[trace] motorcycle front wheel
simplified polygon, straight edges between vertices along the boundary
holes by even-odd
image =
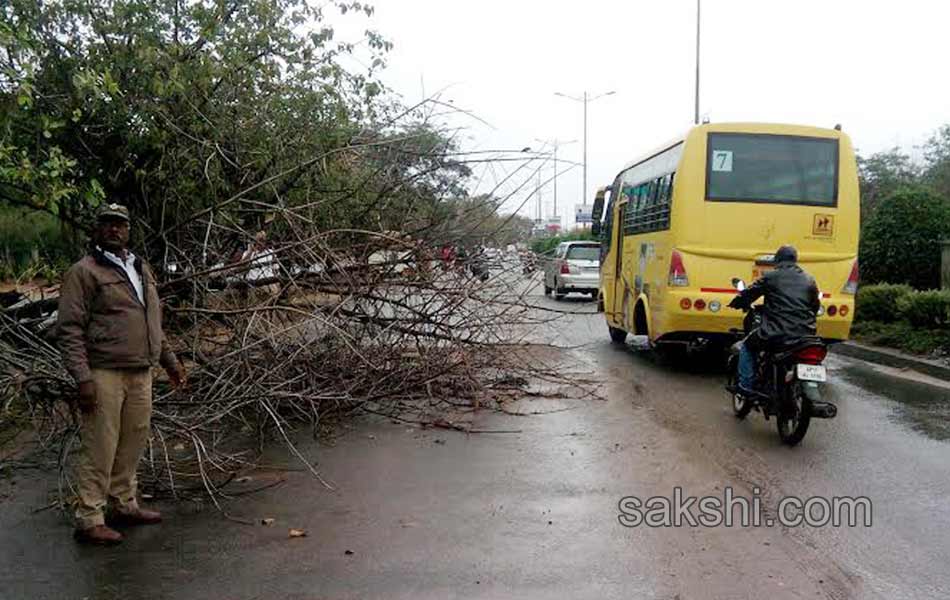
[[[794,446],[800,443],[806,434],[810,423],[812,405],[811,401],[805,393],[799,381],[794,381],[790,386],[786,387],[786,397],[779,409],[776,421],[778,433],[783,443],[790,446]]]
[[[737,419],[742,420],[749,414],[753,407],[752,401],[744,396],[738,393],[738,374],[737,369],[738,361],[736,356],[730,356],[727,367],[728,371],[726,390],[732,390],[733,400],[733,410]]]

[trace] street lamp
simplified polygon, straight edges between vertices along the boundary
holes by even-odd
[[[554,95],[583,103],[583,177],[582,204],[586,207],[587,189],[587,116],[588,112],[587,107],[588,103],[607,96],[614,95],[616,91],[611,91],[592,97],[591,97],[585,89],[582,96],[578,97],[567,95],[556,91]]]
[[[695,61],[696,70],[695,73],[694,124],[699,124],[699,106],[700,84],[700,15],[700,4],[701,0],[697,0],[696,5],[696,37],[695,50],[696,54]]]
[[[535,193],[537,196],[537,216],[536,220],[537,226],[541,225],[543,219],[542,214],[541,180],[541,169],[537,168],[537,183]],[[522,153],[535,152],[531,147],[526,147],[521,150]]]
[[[553,146],[552,156],[553,158],[554,174],[552,184],[553,182],[553,217],[558,217],[557,210],[557,175],[558,177],[557,164],[558,160],[557,155],[557,151],[560,146],[571,144],[576,142],[578,140],[562,141],[557,139],[549,140],[535,139],[545,145],[549,144]]]

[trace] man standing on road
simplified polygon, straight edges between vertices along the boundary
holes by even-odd
[[[106,525],[105,509],[112,504],[109,519],[112,525],[156,524],[161,521],[160,513],[142,508],[137,504],[137,466],[148,441],[152,405],[152,366],[162,364],[174,386],[184,385],[185,371],[167,345],[161,325],[161,313],[155,278],[150,268],[127,249],[130,225],[127,207],[110,203],[99,210],[91,251],[66,272],[61,290],[57,323],[58,341],[65,365],[79,386],[79,408],[82,415],[81,445],[76,470],[78,493],[76,540],[95,544],[116,544],[122,541],[123,535]]]

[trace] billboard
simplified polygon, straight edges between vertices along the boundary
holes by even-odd
[[[583,204],[581,205],[575,205],[575,222],[578,224],[588,224],[592,223],[592,205]]]

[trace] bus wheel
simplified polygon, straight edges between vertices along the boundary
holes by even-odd
[[[627,336],[627,332],[621,329],[612,327],[608,325],[609,334],[612,342],[620,344],[624,343]]]

